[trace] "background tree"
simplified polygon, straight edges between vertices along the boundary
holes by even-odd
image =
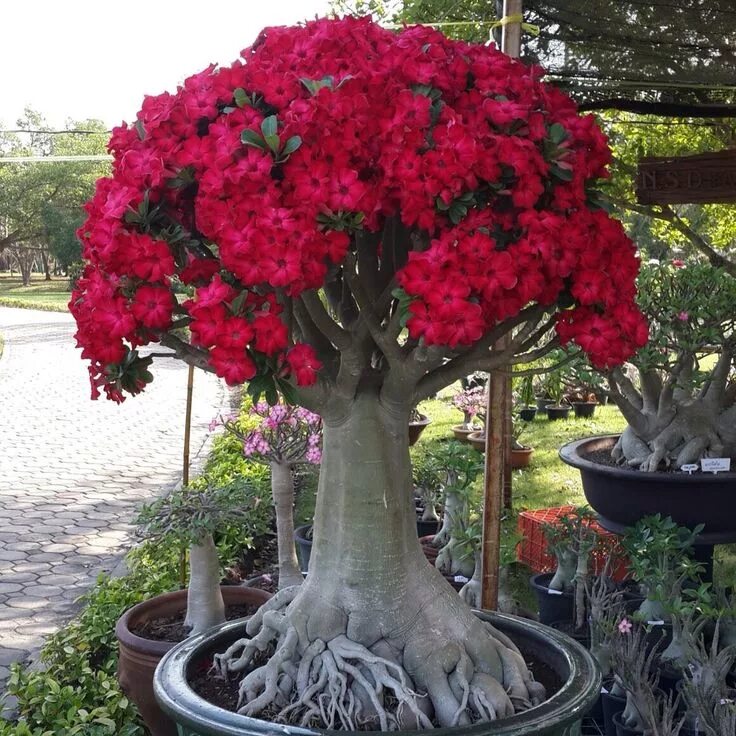
[[[394,34],[362,18],[267,29],[244,54],[244,63],[191,76],[175,94],[146,99],[136,124],[113,131],[113,177],[99,181],[82,234],[87,267],[70,303],[94,392],[118,401],[150,384],[152,355],[140,356],[138,346],[158,341],[184,360],[275,400],[277,391],[323,417],[323,450],[309,575],[302,585],[283,589],[248,622],[246,636],[216,658],[221,672],[242,673],[240,711],[325,727],[411,728],[489,720],[528,708],[545,696],[513,642],[477,617],[425,558],[417,538],[408,443],[409,415],[418,402],[465,375],[535,360],[560,342],[576,341],[598,366],[619,364],[646,341],[647,327],[634,302],[638,259],[621,226],[597,206],[592,184],[603,175],[611,154],[592,117],[580,118],[568,97],[539,82],[535,71],[489,47],[453,42],[431,29],[415,28]],[[182,302],[173,278],[191,287],[193,297]],[[275,652],[258,667],[261,651]]]
[[[88,162],[46,162],[40,163],[0,163],[0,253],[7,250],[12,253],[21,273],[24,285],[29,282],[31,265],[44,266],[49,277],[48,255],[59,256],[65,267],[74,260],[79,260],[80,255],[71,244],[72,227],[81,223],[81,205],[92,193],[95,180],[110,170],[106,163]],[[102,154],[106,152],[107,135],[103,122],[91,120],[67,122],[66,129],[92,131],[92,135],[68,133],[54,134],[39,113],[27,108],[23,117],[17,121],[15,130],[34,131],[30,133],[0,133],[0,156],[37,156]]]

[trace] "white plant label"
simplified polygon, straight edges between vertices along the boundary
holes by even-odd
[[[683,464],[680,469],[685,472],[687,472],[691,476],[693,472],[698,470],[699,466],[696,464]]]
[[[454,578],[454,582],[459,583],[464,583],[462,584],[469,582],[469,578],[466,577],[462,575],[455,575]]]
[[[563,595],[563,591],[548,588],[547,591],[548,595]]]
[[[702,472],[710,472],[714,473],[723,472],[728,472],[730,469],[730,458],[704,458],[700,460]]]
[[[652,626],[664,626],[665,622],[664,620],[652,620],[645,622],[649,625]]]

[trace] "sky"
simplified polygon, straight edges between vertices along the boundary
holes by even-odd
[[[0,125],[12,128],[27,104],[43,114],[50,124],[61,127],[66,120],[101,119],[109,126],[133,120],[145,95],[175,90],[177,83],[213,62],[227,64],[237,59],[241,50],[251,44],[264,26],[289,24],[328,13],[330,0],[127,0],[123,3],[106,0],[0,0],[0,15],[3,31],[0,35]]]

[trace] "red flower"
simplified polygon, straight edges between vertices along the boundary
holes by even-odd
[[[173,297],[169,289],[163,287],[149,286],[141,286],[136,292],[131,308],[131,312],[140,323],[152,329],[165,329],[170,325],[174,301]]]
[[[317,356],[312,346],[305,344],[298,344],[289,351],[286,356],[286,361],[292,373],[296,380],[297,385],[302,386],[308,386],[314,384],[317,379],[317,372],[321,369],[322,365]]]
[[[243,349],[216,346],[210,352],[210,362],[218,376],[224,378],[228,385],[238,385],[253,378],[256,373],[256,365]]]

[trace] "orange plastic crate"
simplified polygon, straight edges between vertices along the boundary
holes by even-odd
[[[554,556],[547,552],[547,544],[543,529],[545,523],[553,523],[561,517],[573,511],[575,507],[571,506],[558,507],[521,512],[518,518],[518,531],[522,537],[517,549],[517,559],[528,566],[535,572],[541,573],[554,571],[556,563]],[[599,542],[592,555],[594,573],[599,574],[604,568],[610,556],[611,562],[608,573],[616,582],[624,579],[628,571],[628,561],[620,546],[618,536],[603,529],[597,522],[593,521],[590,525],[598,532]]]

